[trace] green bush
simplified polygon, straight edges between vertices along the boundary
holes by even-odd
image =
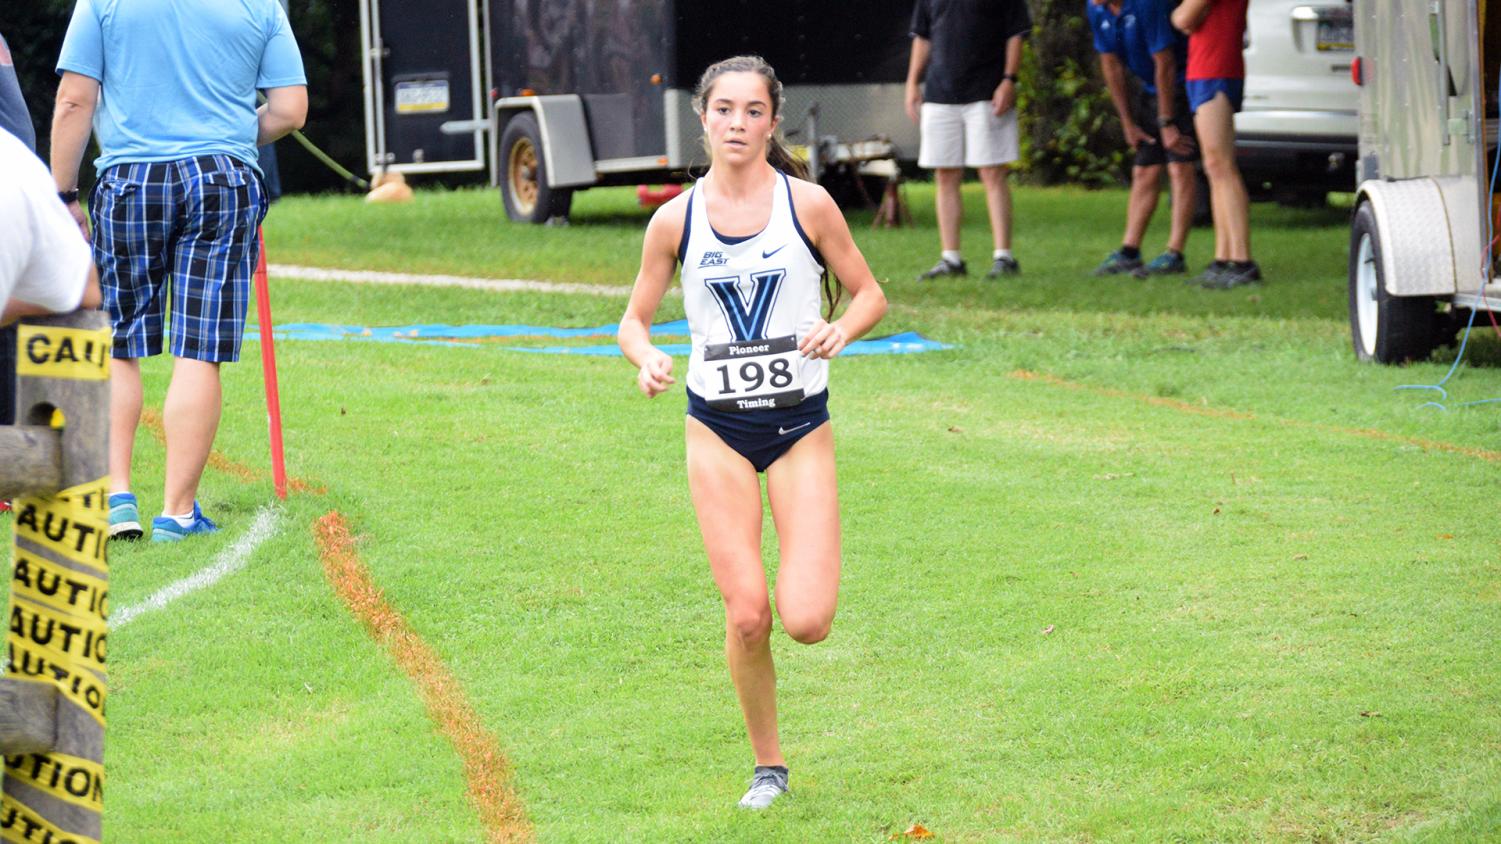
[[[1045,184],[1071,183],[1095,186],[1120,185],[1125,173],[1127,150],[1114,109],[1101,79],[1092,40],[1083,12],[1085,0],[1030,0],[1034,26],[1025,55],[1018,99],[1022,132],[1024,169],[1029,180]]]

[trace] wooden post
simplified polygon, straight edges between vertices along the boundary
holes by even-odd
[[[893,228],[912,225],[912,220],[901,190],[902,179],[899,172],[887,181],[881,201],[873,219],[872,228],[886,227]]]
[[[110,332],[105,314],[89,311],[24,321],[18,329],[17,427],[0,427],[0,494],[16,496],[7,639],[7,676],[0,684],[0,706],[8,710],[0,722],[0,750],[5,753],[0,822],[6,840],[97,843],[101,832],[107,645],[108,577],[106,558]]]

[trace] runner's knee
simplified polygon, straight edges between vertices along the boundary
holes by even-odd
[[[771,609],[764,601],[759,604],[749,601],[731,601],[726,603],[727,629],[743,645],[754,645],[769,639],[772,623]]]
[[[783,628],[789,637],[802,644],[814,644],[826,638],[830,633],[835,612],[835,606],[831,603],[827,606],[801,606],[794,602],[778,602],[778,614]]]
[[[783,613],[781,621],[789,637],[802,644],[814,644],[823,640],[830,634],[832,623],[832,615],[820,613],[814,614],[789,614]]]
[[[1208,178],[1212,180],[1221,179],[1233,176],[1238,172],[1235,164],[1233,148],[1228,151],[1217,149],[1205,148],[1202,153],[1202,160],[1205,173]]]

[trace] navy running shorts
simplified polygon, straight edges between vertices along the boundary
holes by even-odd
[[[745,458],[758,473],[763,472],[803,437],[831,419],[827,408],[828,390],[804,398],[798,405],[780,409],[735,412],[715,410],[701,397],[691,390],[687,390],[688,398],[687,414],[704,424],[727,445]]]
[[[1186,87],[1190,109],[1195,113],[1202,105],[1211,101],[1221,92],[1226,93],[1232,108],[1232,112],[1238,113],[1242,109],[1244,86],[1244,79],[1217,78],[1212,79],[1186,80]]]

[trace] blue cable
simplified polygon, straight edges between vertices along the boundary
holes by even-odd
[[[1498,170],[1501,170],[1501,145],[1499,145],[1494,158],[1485,211],[1485,252],[1482,269],[1483,277],[1480,293],[1491,282],[1492,251],[1495,235],[1492,229],[1493,223],[1494,201]],[[1478,309],[1472,307],[1456,357],[1448,372],[1436,385],[1399,385],[1393,390],[1431,390],[1439,392],[1443,400],[1450,397],[1444,386],[1450,379],[1463,359]],[[1490,403],[1501,403],[1501,397],[1462,403],[1457,407],[1464,407]],[[1446,412],[1450,409],[1440,402],[1431,401],[1420,404],[1418,409],[1435,407]],[[1501,81],[1498,81],[1498,101],[1501,101]],[[1481,141],[1484,145],[1483,116],[1482,112]]]

